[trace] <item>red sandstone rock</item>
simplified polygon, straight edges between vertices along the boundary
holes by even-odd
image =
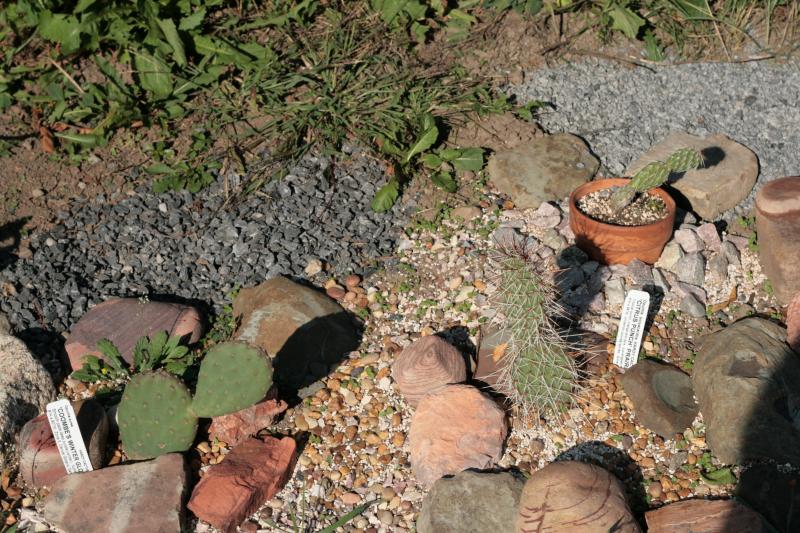
[[[760,515],[745,505],[734,500],[687,500],[673,503],[656,510],[647,512],[645,516],[649,533],[701,532],[706,533],[765,533],[772,530]]]
[[[257,404],[234,413],[213,418],[209,431],[209,438],[221,440],[231,446],[235,446],[262,429],[271,426],[277,417],[288,408],[287,402],[274,398],[265,400]]]
[[[281,439],[267,437],[263,440],[251,438],[233,449],[223,461],[209,468],[193,491],[188,507],[196,516],[226,533],[233,533],[241,522],[281,490],[291,475],[296,459],[296,443],[290,436]]]
[[[619,533],[637,533],[641,531],[627,504],[622,484],[609,472],[598,466],[572,461],[564,461],[550,464],[533,474],[526,483],[522,493],[515,533],[556,532],[605,533],[612,531]]]
[[[47,486],[51,486],[58,480],[67,475],[46,414],[42,414],[26,423],[19,435],[20,473],[27,484],[37,489]],[[94,469],[102,468],[105,464],[105,451],[109,429],[109,422],[104,409],[99,403],[93,400],[85,400],[72,403],[85,445]]]
[[[800,289],[800,222],[800,176],[781,178],[764,184],[758,192],[756,198],[756,216],[760,264],[771,283],[776,297],[781,303],[786,304]]]
[[[411,466],[419,483],[428,487],[443,476],[454,474],[470,468],[486,469],[501,458],[503,443],[507,434],[507,425],[504,411],[488,397],[472,386],[464,385],[448,385],[435,393],[424,397],[420,402],[412,418],[409,434],[410,456]]]
[[[87,355],[101,356],[96,347],[97,341],[105,338],[111,340],[128,363],[132,362],[134,346],[140,337],[152,335],[160,331],[166,331],[172,336],[187,336],[190,343],[198,341],[203,333],[202,317],[197,309],[185,305],[162,302],[144,302],[134,298],[111,299],[95,306],[86,313],[73,328],[65,344],[65,348],[73,371],[83,366],[82,358]]]
[[[182,507],[187,480],[183,457],[179,454],[166,454],[154,460],[112,467],[81,474],[68,475],[57,481],[44,501],[44,517],[63,533],[174,533],[182,531]]]
[[[410,405],[416,406],[421,399],[427,395],[437,391],[449,384],[462,382],[466,380],[466,368],[463,356],[457,349],[438,336],[433,335],[418,339],[406,347],[397,357],[392,367],[392,376],[396,383],[399,391]]]

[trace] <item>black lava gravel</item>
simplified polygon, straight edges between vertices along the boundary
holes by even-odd
[[[47,232],[30,236],[31,258],[20,259],[0,272],[0,282],[12,283],[18,295],[0,302],[0,309],[7,314],[15,330],[67,331],[91,306],[113,296],[147,296],[152,300],[180,299],[205,303],[219,310],[234,287],[252,285],[278,274],[304,277],[305,266],[314,258],[330,264],[334,273],[364,273],[375,265],[378,257],[392,253],[395,240],[407,220],[399,203],[387,214],[375,214],[369,206],[377,188],[385,181],[384,168],[377,161],[356,154],[351,161],[336,164],[330,173],[331,159],[308,156],[285,179],[268,185],[232,208],[223,208],[225,197],[222,181],[195,196],[185,191],[156,195],[145,186],[119,198],[77,198],[71,202],[69,210],[57,213],[59,224]]]

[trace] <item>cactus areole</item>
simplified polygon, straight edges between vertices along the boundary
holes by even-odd
[[[696,169],[703,164],[702,154],[695,150],[687,148],[675,151],[664,161],[654,161],[646,165],[631,179],[602,179],[589,182],[574,190],[569,199],[570,226],[576,237],[576,244],[594,259],[605,264],[626,264],[635,259],[651,264],[658,260],[664,246],[671,236],[675,217],[675,202],[661,186],[673,175]]]
[[[199,418],[218,416],[238,411],[263,400],[272,384],[272,367],[268,356],[260,349],[241,342],[227,342],[213,346],[206,354],[201,364],[194,398],[185,384],[175,377],[162,371],[144,373],[133,376],[125,389],[118,411],[120,435],[125,453],[132,459],[147,459],[171,452],[181,452],[189,449],[195,440]]]

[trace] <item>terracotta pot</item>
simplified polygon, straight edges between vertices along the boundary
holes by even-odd
[[[641,226],[620,226],[597,221],[582,213],[577,207],[577,200],[595,191],[626,184],[629,179],[615,178],[590,181],[574,190],[569,197],[570,226],[575,236],[577,246],[589,254],[592,259],[605,264],[627,264],[635,258],[652,265],[658,260],[665,245],[672,235],[676,212],[676,204],[667,192],[660,188],[650,191],[660,197],[666,204],[668,213],[666,217],[654,223]]]

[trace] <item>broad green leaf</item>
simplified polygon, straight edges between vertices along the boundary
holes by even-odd
[[[83,12],[94,4],[95,4],[97,0],[80,0],[72,12],[76,14]]]
[[[417,0],[405,0],[405,2],[401,2],[403,5],[403,10],[410,16],[412,20],[421,20],[425,18],[427,7],[424,3]]]
[[[395,203],[399,195],[399,186],[397,180],[391,180],[378,190],[371,204],[373,211],[380,213],[388,211]]]
[[[710,10],[705,0],[671,0],[670,4],[676,8],[685,17],[689,19],[706,19],[713,18],[713,14]]]
[[[117,347],[109,340],[104,338],[97,341],[97,347],[105,357],[107,364],[115,370],[122,372],[125,372],[124,361]]]
[[[206,15],[206,11],[205,7],[200,7],[193,13],[181,19],[178,28],[183,31],[187,31],[192,30],[196,28],[201,25]]]
[[[707,473],[701,472],[700,475],[704,481],[710,484],[733,484],[736,482],[736,478],[730,468],[723,468],[721,469],[712,471]]]
[[[457,158],[462,154],[460,149],[449,148],[445,149],[439,151],[439,154],[442,159],[449,162]]]
[[[440,172],[431,176],[431,179],[434,184],[448,192],[453,193],[458,190],[458,186],[456,182],[453,178],[451,174],[446,172]]]
[[[462,150],[460,155],[451,161],[455,169],[462,172],[469,171],[478,172],[483,168],[484,162],[484,153],[482,148],[469,148]]]
[[[438,138],[439,132],[435,124],[428,128],[412,146],[408,151],[404,159],[404,162],[408,163],[414,155],[418,154],[428,149],[435,143]]]
[[[159,19],[157,23],[168,43],[172,49],[173,57],[178,65],[182,67],[187,64],[183,43],[179,35],[174,23],[171,19]]]
[[[150,174],[174,174],[178,172],[168,165],[164,163],[156,163],[145,169],[146,172]]]
[[[426,167],[432,169],[437,169],[441,166],[443,162],[442,158],[433,153],[425,153],[421,158],[422,164]]]
[[[478,21],[475,17],[460,9],[453,9],[448,13],[448,17],[453,21],[456,21],[463,24],[470,25]]]
[[[138,73],[141,86],[146,90],[154,95],[158,99],[164,99],[168,97],[172,94],[173,86],[172,75],[169,68],[160,58],[145,52],[140,52],[135,54],[134,59],[134,65]]]
[[[86,146],[93,146],[97,144],[100,140],[99,136],[88,134],[81,134],[65,132],[56,132],[54,135],[59,138],[74,143],[80,144]]]
[[[89,355],[82,358],[84,364],[84,368],[88,368],[90,370],[95,371],[100,369],[100,360],[98,357]]]
[[[166,331],[163,330],[158,332],[150,338],[150,347],[151,357],[156,358],[160,358],[163,354],[163,350],[166,343],[168,339],[168,335]],[[153,361],[154,364],[158,361]]]
[[[232,63],[242,68],[251,62],[252,58],[238,50],[229,44],[221,40],[201,35],[195,35],[193,38],[197,52],[202,55],[207,56],[215,56],[224,63]]]
[[[47,10],[41,12],[39,19],[39,34],[46,39],[61,44],[61,52],[65,55],[72,54],[80,49],[81,41],[81,25],[76,16],[60,14],[54,14]]]
[[[140,372],[144,370],[147,364],[148,355],[147,350],[149,344],[146,337],[140,337],[136,342],[133,353],[133,363],[135,371]]]
[[[621,31],[624,35],[630,39],[635,39],[640,29],[645,24],[645,20],[633,11],[626,7],[616,6],[608,13],[612,20],[612,28]]]
[[[99,380],[98,375],[94,374],[89,371],[82,368],[74,371],[70,374],[71,379],[76,379],[83,382],[94,382]]]

